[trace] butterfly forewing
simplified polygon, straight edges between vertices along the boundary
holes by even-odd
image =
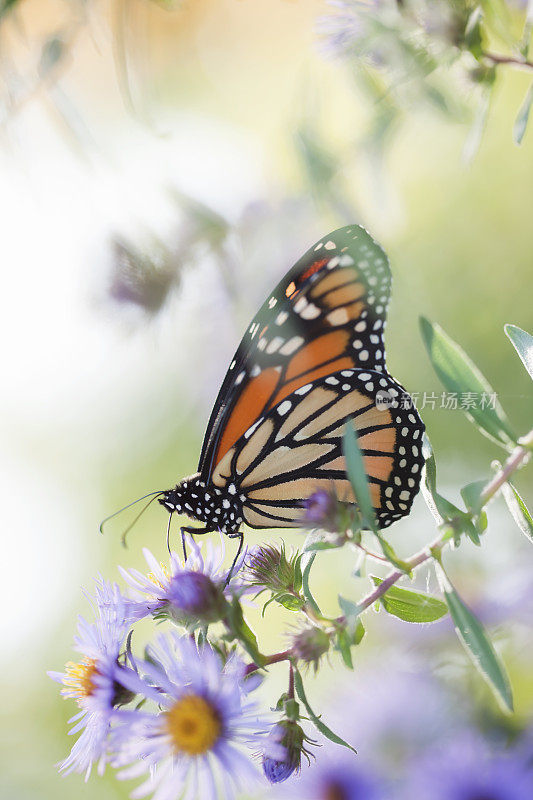
[[[215,468],[241,437],[273,408],[292,396],[301,388],[323,377],[354,368],[365,368],[386,374],[383,338],[386,311],[390,295],[390,272],[386,255],[368,233],[354,224],[333,232],[309,249],[279,284],[263,305],[249,327],[232,361],[214,407],[206,432],[198,472],[208,481]]]

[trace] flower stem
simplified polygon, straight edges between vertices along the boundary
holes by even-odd
[[[531,453],[531,448],[533,444],[533,430],[520,440],[518,445],[513,451],[503,466],[487,485],[481,493],[480,498],[482,505],[485,505],[499,490],[507,481],[510,476],[528,459]]]
[[[265,666],[273,664],[278,663],[285,660],[290,660],[292,656],[292,649],[287,649],[287,650],[265,657]],[[246,666],[245,672],[245,676],[246,676],[261,668],[261,667],[253,662]]]
[[[522,58],[497,54],[496,53],[484,52],[483,57],[495,65],[510,65],[523,68],[527,70],[533,70],[533,62]]]

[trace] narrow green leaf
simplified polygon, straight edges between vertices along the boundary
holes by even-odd
[[[345,628],[340,628],[337,635],[336,647],[339,651],[347,668],[353,671],[353,662],[351,652],[351,644],[349,635]]]
[[[513,138],[516,144],[520,145],[526,132],[527,127],[532,103],[533,103],[533,82],[527,92],[521,107],[518,112],[513,128]]]
[[[383,554],[393,566],[409,575],[411,574],[412,570],[409,563],[399,558],[390,544],[380,533],[376,531],[375,534],[380,544]]]
[[[321,541],[311,541],[307,544],[304,545],[304,553],[312,553],[325,550],[334,549],[339,547],[339,542],[327,541],[319,540]]]
[[[350,420],[346,425],[343,440],[343,448],[347,469],[347,473],[354,491],[355,496],[363,518],[363,523],[367,525],[375,533],[378,529],[368,487],[367,475],[361,451],[358,444],[353,422]]]
[[[280,593],[275,595],[273,599],[279,604],[291,611],[301,611],[303,604],[302,600],[296,597],[289,593]]]
[[[482,506],[481,499],[481,494],[485,487],[487,482],[485,481],[477,481],[467,485],[461,489],[461,495],[467,508],[473,513],[478,514],[480,511]]]
[[[513,345],[523,363],[531,378],[533,378],[533,337],[528,333],[517,326],[507,323],[504,327],[505,332]]]
[[[297,694],[304,706],[311,720],[319,732],[323,734],[327,738],[334,743],[341,745],[356,753],[358,752],[343,739],[332,731],[314,712],[311,708],[306,697],[302,679],[299,671],[295,668],[294,673],[294,683]]]
[[[316,615],[321,616],[321,611],[311,592],[309,584],[310,572],[317,554],[313,553],[308,556],[304,554],[304,562],[305,564],[302,576],[302,591],[307,604],[308,604]]]
[[[244,619],[241,605],[235,597],[232,603],[228,603],[227,609],[228,613],[225,621],[232,635],[239,640],[247,652],[255,663],[261,666],[265,663],[265,657],[260,653],[255,635]]]
[[[458,595],[441,566],[436,563],[437,576],[457,632],[459,638],[469,656],[476,667],[493,691],[502,708],[508,711],[513,711],[513,702],[511,686],[504,666],[496,652],[482,625]]]
[[[487,520],[485,512],[482,509],[481,495],[486,485],[486,481],[477,481],[467,485],[461,489],[461,495],[469,512],[472,516],[471,520],[466,514],[464,518],[465,532],[477,547],[480,545],[479,533],[483,533],[487,525]]]
[[[459,395],[462,409],[470,420],[487,436],[508,449],[516,443],[516,437],[499,402],[493,389],[480,371],[458,344],[449,337],[441,327],[422,317],[420,321],[421,332],[429,357],[436,372],[446,389]]]
[[[514,486],[509,482],[503,485],[502,490],[505,501],[514,520],[519,528],[529,540],[533,542],[533,519],[524,501]]]
[[[338,595],[338,600],[339,606],[349,626],[355,626],[358,617],[364,609],[352,601],[342,597],[341,595]]]
[[[415,623],[428,623],[436,621],[444,616],[447,612],[447,605],[439,599],[427,594],[392,586],[385,593],[379,600],[387,612],[405,621]],[[375,576],[371,576],[372,580],[376,586],[381,585],[383,581]]]

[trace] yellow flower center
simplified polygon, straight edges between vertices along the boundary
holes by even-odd
[[[200,755],[211,749],[221,734],[221,723],[218,713],[206,699],[197,695],[190,694],[183,697],[175,703],[169,711],[165,713],[165,721],[166,729],[171,738],[175,751],[184,752],[190,755]]]
[[[147,576],[148,580],[160,588],[165,589],[164,583],[151,571]],[[164,564],[160,561],[160,566],[163,574],[167,581],[168,582],[171,578],[171,574],[169,568]]]
[[[81,663],[67,662],[65,666],[65,675],[63,679],[63,683],[66,688],[60,692],[66,698],[74,698],[79,702],[90,695],[94,689],[94,675],[98,672],[95,659],[85,658]]]

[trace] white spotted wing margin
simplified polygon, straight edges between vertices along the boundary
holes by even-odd
[[[223,487],[231,482],[238,487],[245,521],[252,528],[300,527],[302,521],[304,501],[318,489],[333,490],[340,500],[357,504],[346,472],[346,464],[342,450],[342,439],[346,422],[352,418],[365,464],[371,497],[379,527],[384,528],[408,514],[419,487],[423,463],[422,440],[424,426],[406,391],[389,376],[377,371],[352,369],[341,371],[318,379],[296,390],[262,417],[239,439],[218,464],[212,476],[213,484]]]

